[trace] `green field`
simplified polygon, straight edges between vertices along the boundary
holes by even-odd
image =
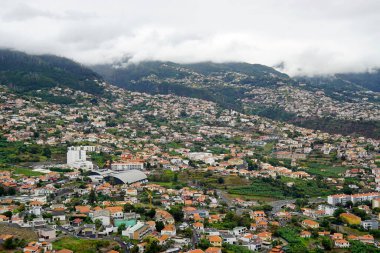
[[[306,172],[315,175],[319,175],[325,177],[340,177],[339,174],[343,173],[348,169],[350,169],[348,167],[340,166],[335,166],[316,163],[306,163],[305,166],[306,167],[305,170]]]
[[[261,197],[268,198],[279,199],[283,199],[285,198],[284,193],[281,188],[278,187],[258,179],[254,179],[253,181],[252,179],[252,183],[250,186],[236,187],[232,188],[228,190],[228,193],[236,196],[239,195],[244,195]]]
[[[68,249],[73,251],[76,253],[88,253],[99,252],[100,249],[113,249],[111,248],[117,245],[119,245],[115,242],[109,241],[110,240],[105,240],[87,239],[68,237],[64,237],[54,242],[53,243],[53,249],[57,250],[64,249]]]
[[[229,189],[228,193],[234,196],[249,196],[253,199],[257,198],[258,200],[264,198],[276,199],[297,198],[313,197],[326,196],[335,193],[335,189],[327,185],[322,183],[315,180],[308,180],[294,179],[282,177],[281,179],[259,179],[261,178],[252,179],[252,184],[248,186],[234,187]],[[290,182],[295,184],[290,187],[286,184]]]
[[[25,168],[0,168],[0,170],[3,170],[12,171],[14,175],[15,174],[29,176],[38,176],[43,175],[43,173],[35,171],[31,170],[33,169]]]

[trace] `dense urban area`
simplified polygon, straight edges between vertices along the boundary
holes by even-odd
[[[347,135],[306,128],[246,112],[216,101],[172,94],[154,94],[132,91],[112,85],[100,78],[92,80],[94,89],[72,85],[55,85],[21,90],[16,86],[26,80],[12,72],[12,79],[4,74],[0,91],[0,244],[1,251],[34,253],[149,252],[225,253],[230,252],[380,252],[380,167],[379,140],[357,134]],[[255,87],[245,91],[246,96],[236,100],[248,107],[256,105],[276,106],[301,117],[315,116],[322,119],[327,114],[338,119],[379,121],[379,111],[376,92],[365,93],[368,98],[350,102],[332,99],[321,90],[317,91],[302,89],[303,83],[288,85],[275,77],[276,88]],[[229,74],[221,77],[216,75],[206,82],[221,85]],[[205,83],[204,79],[190,79],[188,83]],[[148,79],[153,82],[161,82],[158,77],[149,75]],[[234,74],[235,81],[248,76]]]

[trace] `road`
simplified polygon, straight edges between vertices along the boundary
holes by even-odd
[[[285,206],[288,204],[294,204],[296,201],[296,199],[291,199],[287,200],[280,200],[267,203],[273,207],[272,211],[272,215],[273,214],[279,211]],[[326,198],[310,198],[312,199],[308,199],[309,203],[312,204],[316,204],[326,202]]]
[[[220,199],[222,199],[222,201],[226,203],[228,207],[233,207],[234,205],[231,199],[232,198],[229,198],[225,192],[221,190],[216,190],[216,192]],[[236,214],[241,215],[245,212],[250,211],[248,210],[243,208],[237,207],[235,207],[235,210]]]
[[[268,205],[272,206],[273,208],[271,213],[273,214],[279,211],[285,206],[288,204],[294,204],[296,201],[296,199],[288,199],[286,200],[280,200],[276,201],[268,202]],[[216,190],[216,192],[220,199],[226,203],[230,207],[234,206],[234,205],[231,198],[229,198],[225,192],[221,190]],[[311,198],[313,199],[309,199],[309,203],[322,203],[326,201],[326,198]],[[248,211],[247,209],[241,208],[236,207],[236,212],[239,216],[243,213]]]

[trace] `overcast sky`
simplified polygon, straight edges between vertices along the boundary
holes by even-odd
[[[285,62],[285,72],[292,75],[301,74],[325,74],[350,71],[363,71],[380,66],[380,0],[229,0],[138,0],[134,1],[118,0],[63,0],[59,1],[43,0],[34,1],[0,0],[0,47],[7,47],[32,53],[50,53],[68,57],[85,64],[108,63],[126,56],[137,62],[144,60],[168,60],[178,62],[223,61],[243,61],[253,63],[259,63],[271,66]]]

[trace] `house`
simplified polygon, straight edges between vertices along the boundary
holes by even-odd
[[[251,219],[255,219],[259,217],[266,217],[265,212],[263,211],[251,211],[250,213],[250,217]]]
[[[188,251],[185,253],[205,253],[203,250],[199,249],[196,249]]]
[[[9,221],[9,217],[6,216],[1,214],[0,217],[0,222],[8,222]]]
[[[219,237],[220,233],[219,230],[218,230],[214,228],[205,228],[204,231],[205,234],[208,235],[218,235]]]
[[[374,220],[369,220],[361,221],[361,225],[364,229],[368,230],[372,230],[376,229],[376,231],[379,227],[379,223],[378,221],[373,219]]]
[[[58,210],[54,210],[51,212],[52,216],[52,220],[57,222],[61,222],[61,223],[66,221],[66,215],[64,209],[60,210],[56,209]]]
[[[245,227],[237,227],[233,228],[233,234],[236,235],[241,235],[247,232],[247,228]]]
[[[174,224],[175,222],[175,221],[172,215],[168,212],[164,210],[156,210],[155,219],[155,221],[161,221],[165,224]]]
[[[204,232],[204,224],[199,222],[195,222],[193,225],[194,229],[200,232]]]
[[[96,231],[96,229],[95,224],[84,224],[81,230],[81,234],[87,236],[91,236],[95,235]]]
[[[305,231],[301,231],[300,236],[300,237],[305,238],[310,238],[311,236],[311,232],[304,230]]]
[[[167,235],[171,237],[176,236],[176,229],[174,225],[173,224],[169,224],[165,226],[161,231],[161,235]]]
[[[211,245],[215,247],[221,247],[222,245],[222,241],[223,241],[221,237],[219,236],[209,236],[208,238]]]
[[[88,206],[75,206],[75,211],[82,214],[89,214],[91,211],[90,207]]]
[[[222,240],[223,238],[223,243],[233,244],[237,244],[237,239],[234,235],[228,234],[221,234]]]
[[[344,239],[343,238],[343,234],[341,233],[335,233],[331,235],[331,239],[334,240]]]
[[[261,239],[257,238],[253,238],[248,242],[243,242],[242,245],[243,246],[247,248],[252,251],[260,251],[262,247],[262,243]]]
[[[339,239],[334,241],[334,246],[338,248],[348,248],[350,247],[350,243],[347,240],[343,239]]]
[[[41,228],[37,230],[37,233],[40,238],[43,238],[47,240],[56,238],[56,230],[53,228]]]
[[[283,246],[279,245],[274,247],[268,252],[271,253],[284,253],[283,249],[282,251],[282,247]]]
[[[325,214],[329,216],[333,216],[334,213],[337,209],[338,208],[333,206],[327,205],[319,205],[318,208],[318,210],[324,211]]]
[[[110,225],[110,211],[106,209],[99,209],[101,210],[94,211],[92,215],[92,219],[95,223],[96,220],[100,220],[101,221],[103,226],[107,226]]]
[[[222,252],[221,248],[217,247],[210,247],[206,249],[205,252],[206,253],[222,253]]]
[[[113,206],[111,207],[107,207],[104,209],[109,211],[112,218],[123,218],[124,214],[123,211],[123,207],[121,206]]]
[[[314,228],[319,228],[319,223],[315,221],[307,219],[302,221],[302,226],[303,226],[307,228],[311,228],[316,229]]]
[[[357,239],[362,242],[368,244],[374,244],[374,237],[371,235],[367,234],[367,235],[358,236]]]
[[[326,231],[319,231],[318,234],[320,236],[329,236],[330,234],[330,232]]]
[[[261,239],[263,241],[264,241],[268,242],[272,240],[272,233],[268,232],[262,232],[258,234],[257,233],[257,237]]]
[[[169,239],[170,237],[167,235],[165,234],[160,237],[158,239],[160,245],[164,245]]]

